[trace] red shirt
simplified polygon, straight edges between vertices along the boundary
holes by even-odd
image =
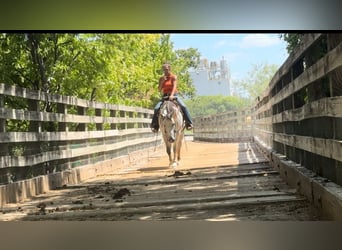
[[[173,82],[177,79],[175,75],[173,74],[169,74],[171,75],[167,76],[167,80],[164,80],[163,84],[162,82],[162,88],[163,94],[171,94],[173,87]],[[177,93],[178,92],[176,88],[175,93]]]

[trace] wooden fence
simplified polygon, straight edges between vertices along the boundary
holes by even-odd
[[[195,127],[194,134],[194,140],[200,140],[224,142],[246,140],[254,140],[265,148],[283,155],[287,158],[311,170],[318,175],[342,185],[342,34],[305,34],[303,41],[287,59],[276,73],[262,97],[259,97],[256,104],[251,110],[230,112],[222,114],[194,118]]]
[[[107,162],[138,151],[151,149],[160,144],[161,140],[150,131],[150,123],[153,111],[148,109],[101,103],[84,100],[73,97],[50,94],[39,91],[31,90],[12,85],[0,84],[0,184],[3,185],[40,176],[49,176],[87,165],[93,165],[100,162]],[[49,186],[57,186],[50,181]]]
[[[251,114],[251,110],[245,110],[241,111],[237,111],[227,112],[217,115],[211,115],[200,117],[196,117],[193,119],[194,125],[194,140],[202,141],[215,142],[235,142],[250,141],[252,138],[252,129]]]
[[[342,220],[342,88],[342,34],[306,34],[302,42],[279,69],[271,81],[267,90],[263,96],[259,98],[257,105],[252,110],[254,124],[253,128],[254,139],[270,160],[271,164],[279,170],[280,174],[287,183],[309,199],[320,212],[322,218],[337,220]]]
[[[275,74],[264,94],[258,98],[255,106],[248,112],[244,113],[236,112],[196,118],[194,136],[195,140],[220,141],[224,142],[233,141],[241,137],[247,139],[249,135],[270,160],[270,164],[277,168],[287,183],[309,199],[322,213],[322,218],[342,220],[342,89],[342,34],[329,34],[305,34],[302,41]],[[251,114],[252,125],[246,120],[245,114]]]
[[[342,34],[306,34],[303,41],[291,55],[276,73],[263,97],[261,97],[253,112],[255,123],[255,139],[264,145],[317,174],[341,185],[342,185],[342,86]]]

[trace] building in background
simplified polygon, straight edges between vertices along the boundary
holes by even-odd
[[[214,61],[209,62],[206,58],[201,59],[199,67],[197,69],[190,71],[190,75],[193,81],[193,83],[196,89],[196,95],[201,96],[223,95],[228,96],[230,95],[230,72],[228,66],[227,59],[226,61],[223,56],[219,63]]]

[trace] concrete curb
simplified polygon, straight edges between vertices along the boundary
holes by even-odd
[[[319,176],[310,170],[304,167],[299,164],[289,160],[283,155],[277,153],[270,148],[266,146],[260,141],[256,139],[255,141],[258,149],[269,159],[269,164],[279,171],[280,175],[291,188],[295,188],[299,194],[304,195],[312,204],[317,210],[321,220],[327,220],[342,221],[342,187],[336,183],[332,182],[325,178]]]

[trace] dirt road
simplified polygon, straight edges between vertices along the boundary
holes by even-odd
[[[42,220],[104,221],[142,220],[201,220],[220,221],[227,220],[272,221],[276,220],[285,221],[300,221],[318,220],[316,214],[307,200],[288,187],[281,179],[277,171],[270,167],[262,154],[258,151],[253,143],[209,143],[188,141],[183,145],[181,165],[174,169],[168,167],[168,158],[164,150],[158,151],[150,155],[147,163],[136,164],[117,172],[99,176],[79,185],[63,187],[19,204],[10,204],[3,208],[0,217],[0,221],[19,220],[27,221]]]

